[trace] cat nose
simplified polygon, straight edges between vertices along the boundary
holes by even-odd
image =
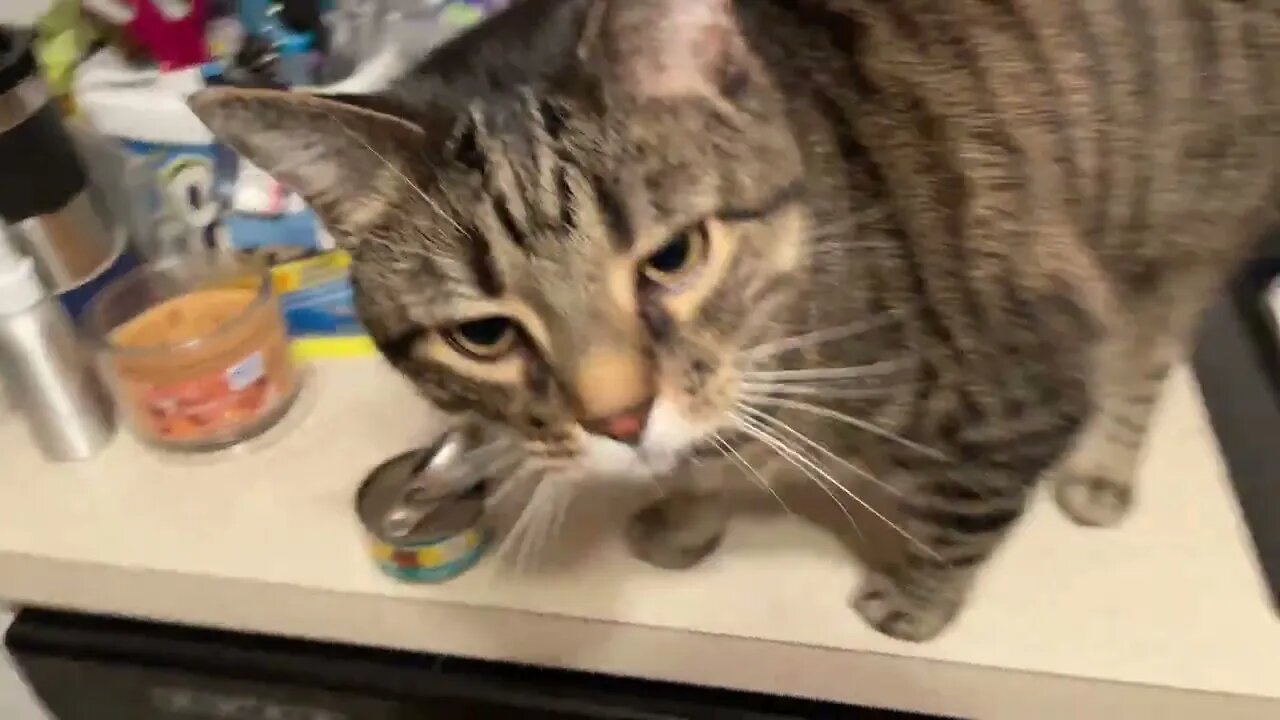
[[[607,437],[617,441],[634,446],[638,444],[646,427],[653,402],[651,398],[642,403],[612,415],[582,421],[582,426],[590,433]]]
[[[582,427],[590,433],[610,438],[628,444],[637,444],[646,426],[655,394],[652,363],[640,350],[624,345],[605,345],[594,348],[583,354],[573,376],[577,408]]]

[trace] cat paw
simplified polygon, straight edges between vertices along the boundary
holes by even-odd
[[[920,598],[918,593],[906,593],[886,574],[872,571],[851,599],[851,607],[878,631],[893,638],[911,642],[924,642],[935,638],[956,616],[963,602],[959,597],[943,596]]]
[[[683,570],[695,566],[712,554],[719,546],[724,534],[724,523],[713,524],[714,520],[687,517],[688,513],[665,502],[661,502],[642,509],[629,520],[626,530],[626,540],[631,551],[634,556],[656,567],[671,570]]]
[[[1068,473],[1058,478],[1055,484],[1055,496],[1060,507],[1077,524],[1093,527],[1114,527],[1120,524],[1127,515],[1133,503],[1134,497],[1133,489],[1129,484],[1099,475],[1077,475]]]

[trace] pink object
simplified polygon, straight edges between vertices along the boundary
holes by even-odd
[[[205,35],[205,30],[208,17],[208,0],[129,0],[133,4],[134,14],[126,29],[139,44],[146,49],[162,70],[174,70],[204,63],[210,60]]]

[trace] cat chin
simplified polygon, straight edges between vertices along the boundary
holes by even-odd
[[[666,474],[675,469],[675,455],[668,458],[650,458],[641,449],[605,438],[593,436],[584,439],[578,459],[577,466],[585,477],[612,480],[643,480]]]
[[[706,436],[711,429],[699,426],[688,419],[670,399],[659,397],[652,407],[640,446],[642,454],[649,458],[666,459],[673,464]]]
[[[599,436],[587,436],[584,440],[578,462],[579,467],[584,474],[591,477],[617,479],[648,479],[668,474],[674,471],[682,458],[707,434],[707,430],[691,422],[668,400],[659,398],[654,404],[643,436],[638,446],[632,446]]]

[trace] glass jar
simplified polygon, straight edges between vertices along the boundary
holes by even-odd
[[[108,380],[130,428],[143,442],[169,450],[196,451],[222,449],[261,434],[283,417],[297,395],[300,380],[290,354],[285,325],[268,270],[224,254],[210,252],[169,258],[135,269],[104,289],[92,302],[85,319]]]

